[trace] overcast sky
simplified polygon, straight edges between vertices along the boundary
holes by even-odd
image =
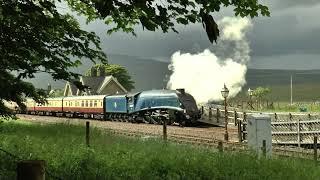
[[[286,69],[320,69],[320,11],[320,0],[265,0],[265,4],[269,6],[271,13],[271,17],[258,17],[253,20],[254,27],[248,35],[251,49],[251,61],[248,67],[259,68]],[[105,32],[108,28],[105,24],[97,22],[82,26],[87,30],[93,30],[100,35],[102,39],[102,46],[107,54],[122,54],[169,61],[171,55],[176,51],[180,50],[191,53],[194,48],[204,49],[210,46],[215,46],[209,43],[206,33],[200,24],[191,25],[178,27],[179,34],[171,32],[166,34],[159,32],[154,32],[142,31],[141,27],[136,27],[137,37],[120,32],[115,33],[108,37]],[[214,14],[215,19],[220,19],[225,16],[234,16],[232,8],[222,8],[220,12]]]

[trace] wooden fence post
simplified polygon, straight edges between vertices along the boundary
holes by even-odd
[[[25,179],[32,180],[45,180],[45,161],[43,160],[25,160],[27,161],[22,161],[17,163],[17,180],[27,180]]]
[[[300,130],[300,119],[298,119],[297,122],[297,136],[298,146],[300,149],[301,145],[301,141]]]
[[[312,130],[312,125],[311,124],[307,124],[309,125],[307,126],[309,131]],[[308,114],[308,117],[310,121],[312,119],[311,114]]]
[[[246,130],[247,116],[246,112],[244,112],[243,115],[242,131],[241,134],[242,132],[242,140],[245,140],[246,137],[244,131]]]
[[[212,120],[212,109],[213,108],[209,107],[209,114],[208,112],[209,116],[209,120]]]
[[[238,134],[239,142],[242,142],[242,122],[240,119],[238,122]]]
[[[237,111],[234,111],[234,123],[236,127],[238,123],[238,120],[237,122],[238,118]]]
[[[292,120],[293,118],[291,113],[289,113],[289,117],[291,123]],[[289,126],[290,131],[293,131],[292,126],[292,124],[290,123]]]
[[[166,141],[167,141],[167,123],[166,118],[163,118],[163,140]]]
[[[223,145],[222,141],[219,141],[218,144],[218,148],[219,152],[223,152]]]
[[[263,140],[262,143],[262,149],[263,157],[266,157],[266,140]]]
[[[217,123],[219,123],[220,113],[219,108],[217,108],[216,111],[216,115]]]
[[[90,144],[89,145],[90,141],[89,143],[90,138],[90,122],[88,121],[86,121],[86,144],[89,148]]]
[[[317,146],[318,148],[317,141],[317,136],[314,136],[314,142],[313,146],[314,152],[314,159],[317,164],[318,153],[317,155]]]

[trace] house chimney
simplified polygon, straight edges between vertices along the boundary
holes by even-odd
[[[93,66],[91,69],[90,75],[92,76],[90,77],[96,77],[97,75],[97,68]]]
[[[52,88],[50,83],[48,83],[47,90],[47,94],[49,94]]]
[[[181,89],[175,89],[182,94],[185,94],[185,89],[183,88],[179,88]]]
[[[97,76],[105,76],[105,67],[103,66],[99,66],[97,72],[98,70]]]

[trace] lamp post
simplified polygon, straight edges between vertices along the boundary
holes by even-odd
[[[252,111],[253,108],[252,101],[253,91],[253,89],[252,91],[249,87],[248,91],[249,99],[249,104]]]
[[[225,84],[224,85],[224,86],[222,90],[221,91],[222,97],[224,98],[225,112],[225,132],[224,137],[225,141],[228,141],[228,132],[227,128],[228,122],[227,107],[227,99],[229,92],[229,91]]]

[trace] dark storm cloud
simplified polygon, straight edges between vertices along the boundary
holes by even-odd
[[[301,58],[305,55],[305,61],[320,53],[320,23],[318,23],[318,18],[320,14],[320,0],[265,0],[261,2],[270,7],[271,17],[258,17],[253,20],[254,26],[248,37],[251,45],[251,49],[252,61],[261,62],[260,56],[263,59],[273,58],[286,59],[282,62],[290,62],[290,58],[279,58],[290,56],[293,62],[298,63],[296,59]],[[160,57],[167,59],[176,51],[181,50],[184,52],[193,52],[200,51],[210,46],[207,36],[201,25],[197,24],[189,26],[179,26],[179,34],[171,32],[164,34],[160,31],[154,32],[143,31],[140,26],[136,27],[137,37],[127,34],[121,32],[115,33],[110,36],[106,35],[107,26],[101,22],[96,22],[88,25],[83,25],[85,29],[95,31],[101,36],[102,42],[102,46],[107,54],[123,54],[144,57]],[[225,16],[233,16],[232,8],[222,8],[221,12],[214,14],[215,18],[219,19]],[[84,20],[80,21],[84,24]],[[300,56],[293,56],[297,54]]]
[[[274,7],[276,9],[283,9],[302,6],[305,7],[313,6],[320,3],[319,0],[275,0],[273,1],[272,2],[272,7]]]
[[[311,28],[306,25],[301,24],[297,21],[295,16],[283,16],[276,20],[263,20],[255,23],[255,26],[252,33],[248,35],[251,42],[252,51],[252,55],[257,56],[272,56],[288,54],[296,53],[307,54],[316,54],[320,53],[319,49],[320,45],[320,26]]]

